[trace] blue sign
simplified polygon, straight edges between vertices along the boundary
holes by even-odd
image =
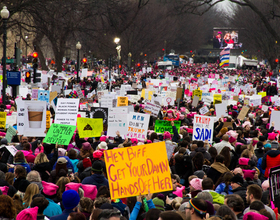
[[[7,84],[10,85],[20,85],[21,83],[21,72],[19,71],[7,71]]]
[[[38,90],[38,101],[47,101],[45,102],[49,103],[49,98],[50,94],[49,91],[45,90]]]

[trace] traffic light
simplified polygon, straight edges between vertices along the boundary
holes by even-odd
[[[191,53],[194,51],[190,50],[190,54]]]
[[[31,81],[31,76],[30,72],[26,72],[25,75],[25,82],[29,84]]]
[[[123,66],[119,65],[119,69],[123,68],[121,67]]]
[[[137,66],[140,67],[140,63],[137,63]]]
[[[83,68],[87,68],[87,58],[83,58],[82,60],[83,64]]]
[[[279,61],[278,57],[276,60],[275,58],[275,62],[278,63]]]
[[[33,58],[33,83],[40,82],[40,81],[36,79],[38,66],[38,54],[37,52],[33,52],[32,56]]]

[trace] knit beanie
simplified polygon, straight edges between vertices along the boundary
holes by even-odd
[[[3,195],[7,195],[9,188],[8,186],[2,186],[4,187],[0,187],[0,191],[1,190]]]
[[[252,219],[257,220],[255,219],[262,220],[269,220],[269,218],[265,216],[255,212],[248,212],[243,216],[243,220],[250,220]]]
[[[45,195],[50,196],[52,196],[56,194],[59,187],[56,185],[55,184],[43,181],[42,180],[43,191],[42,191]]]
[[[85,142],[82,144],[82,148],[85,150],[91,150],[92,148],[89,142]]]
[[[171,139],[171,135],[170,132],[166,131],[167,132],[164,132],[163,140],[164,138],[164,140],[167,139]]]
[[[71,189],[66,191],[62,194],[62,202],[65,209],[72,209],[76,207],[79,203],[80,199],[79,194],[74,190]]]
[[[65,185],[65,191],[70,190],[71,190],[71,189],[76,191],[77,193],[79,189],[82,184],[80,183],[75,183],[71,182]]]
[[[228,129],[227,127],[224,127],[220,130],[221,134],[225,135],[223,134],[227,134],[225,133],[229,130]]]
[[[267,191],[267,190],[269,187],[269,180],[265,180],[262,184],[261,186],[263,190],[263,191]]]
[[[161,199],[157,197],[156,197],[152,200],[156,208],[162,211],[165,211],[164,206],[164,201]]]
[[[91,167],[92,165],[92,163],[90,159],[88,158],[84,158],[83,161],[83,168],[86,169],[87,167]]]
[[[202,179],[198,178],[195,178],[190,181],[190,185],[196,190],[202,190]]]
[[[241,186],[243,186],[244,181],[242,176],[238,174],[236,175],[233,177],[232,177],[231,181],[232,183],[236,183],[240,185]]]
[[[131,138],[131,140],[132,146],[136,146],[138,143],[138,142],[137,138]]]
[[[103,152],[101,150],[97,150],[93,152],[93,158],[98,159],[99,159],[103,156]]]
[[[83,183],[82,188],[84,191],[84,197],[90,198],[90,199],[94,200],[96,197],[98,192],[97,189],[96,185],[87,184],[84,184]]]
[[[198,170],[194,172],[194,175],[201,179],[203,179],[205,174],[206,173],[202,170]]]
[[[185,186],[181,186],[183,187],[176,187],[176,191],[173,192],[173,194],[177,195],[179,197],[183,198],[183,191],[185,190]]]
[[[244,166],[248,165],[250,159],[248,158],[241,157],[240,159],[239,157],[239,163],[238,161],[239,165],[246,165]]]
[[[30,208],[24,209],[17,215],[16,220],[37,220],[38,207],[33,207],[35,208]]]
[[[234,137],[230,137],[229,140],[230,143],[232,143],[236,141],[236,139]]]

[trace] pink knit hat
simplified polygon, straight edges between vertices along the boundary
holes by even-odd
[[[93,158],[98,159],[100,159],[102,157],[103,153],[101,150],[97,150],[93,152]]]
[[[82,184],[80,183],[75,183],[71,182],[65,185],[65,191],[70,190],[71,189],[76,191],[77,193],[78,191],[78,190]]]
[[[253,180],[254,176],[256,172],[256,170],[248,170],[242,169],[242,170],[244,174],[244,179],[248,178],[252,180]]]
[[[237,140],[235,139],[237,138],[235,138],[231,136],[229,139],[229,142],[232,143]]]
[[[257,220],[255,219],[262,220],[269,220],[269,218],[265,216],[255,212],[248,212],[243,216],[243,220]]]
[[[35,208],[30,208],[24,209],[17,215],[16,220],[37,220],[38,207],[33,207]]]
[[[137,138],[131,138],[132,146],[136,146],[138,143],[138,142]]]
[[[164,140],[167,139],[171,139],[171,135],[170,132],[166,131],[167,132],[164,132],[163,140],[164,138]]]
[[[101,136],[100,138],[100,142],[104,141],[105,143],[106,141],[106,136]]]
[[[7,195],[9,188],[8,186],[3,186],[5,187],[0,187],[0,191],[1,190],[3,195]]]
[[[185,190],[185,186],[181,186],[183,187],[176,187],[176,191],[173,192],[173,194],[177,195],[179,197],[183,198],[183,191]]]
[[[85,150],[91,150],[92,148],[89,142],[85,142],[82,144],[82,148]]]
[[[190,185],[196,190],[202,190],[202,180],[203,179],[195,178],[190,181]]]
[[[248,165],[248,163],[250,159],[248,158],[241,157],[240,159],[239,157],[239,165]]]
[[[275,133],[268,133],[268,140],[275,140],[275,137],[278,135]]]
[[[84,191],[84,197],[87,197],[93,200],[96,198],[97,194],[98,190],[97,192],[97,187],[95,185],[87,184],[82,184],[82,188]]]
[[[147,143],[152,143],[152,141],[151,140],[147,140]]]
[[[42,191],[45,195],[50,196],[52,196],[56,194],[59,187],[56,185],[55,184],[43,181],[42,180],[43,191]]]

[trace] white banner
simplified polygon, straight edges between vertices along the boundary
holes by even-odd
[[[127,120],[128,108],[119,107],[117,108],[112,108],[108,109],[108,126],[107,135],[113,137],[117,136],[116,135],[116,132],[119,131],[123,139],[127,133]]]
[[[56,108],[55,121],[54,123],[59,124],[73,125],[76,126],[77,116],[79,104],[79,99],[59,98],[57,104]]]

